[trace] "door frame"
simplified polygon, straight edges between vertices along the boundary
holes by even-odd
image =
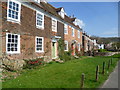
[[[52,49],[51,50],[52,55],[51,53],[52,59],[56,59],[58,57],[57,54],[57,42],[56,42],[52,42],[51,45]],[[54,43],[55,47],[54,46],[55,50],[55,54],[54,52],[55,56],[54,54],[55,57],[53,57],[53,43]]]

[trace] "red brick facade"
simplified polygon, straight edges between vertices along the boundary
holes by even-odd
[[[78,44],[80,44],[80,51],[77,52],[80,52],[82,47],[81,48],[82,44],[82,32],[80,30],[80,38],[78,38],[78,30],[76,29],[74,29],[74,38],[72,35],[72,27],[68,25],[68,34],[64,34],[64,40],[69,42],[68,43],[69,45],[68,46],[70,51],[73,47],[73,54],[74,56],[76,51],[75,50],[76,47],[78,50],[78,47],[79,49]],[[75,40],[76,40],[76,42],[73,46],[72,48],[71,44],[72,46],[72,41]]]
[[[34,58],[42,56],[48,56],[48,58],[51,58],[51,45],[50,47],[51,41],[51,18],[50,18],[46,16],[44,16],[44,27],[45,25],[44,30],[43,30],[36,28],[36,11],[33,10],[22,5],[21,8],[21,19],[20,24],[15,23],[11,22],[8,22],[7,19],[6,14],[7,16],[7,9],[4,7],[7,7],[7,3],[2,3],[2,6],[4,6],[2,9],[2,23],[3,37],[3,41],[2,39],[3,43],[2,42],[3,49],[3,53],[6,53],[6,37],[5,39],[6,33],[20,34],[20,54],[15,54],[11,55],[13,54],[8,55],[14,59],[16,58],[19,59],[27,59]],[[36,53],[35,50],[35,38],[36,36],[43,37],[44,37],[44,53]],[[7,30],[7,32],[4,31]]]
[[[74,18],[71,18],[65,15],[65,19],[61,18],[59,14],[54,13],[54,9],[56,9],[56,8],[52,7],[51,12],[50,14],[50,10],[46,10],[50,8],[41,8],[41,6],[34,3],[30,4],[31,6],[29,7],[22,4],[21,5],[20,22],[21,23],[16,23],[8,21],[7,20],[7,4],[8,3],[4,2],[2,4],[2,51],[3,55],[5,54],[11,58],[12,59],[28,59],[42,57],[46,57],[48,61],[52,59],[52,44],[53,46],[52,38],[53,36],[57,36],[62,38],[63,40],[68,41],[68,46],[70,51],[73,47],[73,51],[72,54],[75,55],[76,55],[76,47],[78,51],[78,44],[80,44],[80,50],[77,52],[81,52],[82,46],[82,32],[80,27],[73,24]],[[7,54],[6,51],[6,33],[19,34],[20,36],[20,53],[16,54]],[[32,9],[36,7],[31,8],[32,5],[35,6],[40,9],[40,12],[41,10],[43,14],[44,12],[44,29],[38,29],[36,26],[36,10]],[[44,44],[43,42],[44,48],[44,52],[39,52],[41,53],[36,52],[35,44],[36,36],[39,37],[43,37],[44,39]],[[57,32],[53,32],[52,29],[52,17],[55,17],[57,20]],[[68,34],[64,34],[64,24],[65,22],[68,23]],[[74,38],[72,35],[72,28],[74,28]],[[78,30],[80,30],[80,37],[78,37]],[[58,44],[56,41],[56,48],[58,48]],[[58,50],[56,50],[56,54],[58,57]],[[48,7],[47,6],[48,5],[44,3],[43,5],[46,5],[46,6],[44,7]],[[75,42],[72,47],[73,40]],[[86,43],[86,41],[83,42]],[[88,47],[83,47],[86,48]]]

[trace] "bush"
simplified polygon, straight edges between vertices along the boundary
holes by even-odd
[[[60,54],[59,55],[60,60],[67,61],[71,60],[71,52],[62,52],[64,53]]]
[[[111,51],[107,51],[106,49],[99,49],[98,52],[109,52]]]
[[[120,58],[120,54],[115,54],[111,56],[114,58]]]
[[[43,58],[36,58],[38,59],[29,60],[25,60],[26,64],[26,66],[25,64],[23,68],[26,69],[26,68],[30,69],[35,68],[35,67],[40,65],[44,65],[45,63],[43,60]]]

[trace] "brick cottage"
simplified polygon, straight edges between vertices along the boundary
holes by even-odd
[[[2,17],[1,36],[3,37],[0,37],[1,47],[2,48],[0,51],[1,55],[9,57],[9,59],[30,59],[44,57],[46,61],[47,60],[51,60],[57,58],[59,53],[58,50],[58,45],[59,47],[58,41],[60,38],[64,40],[65,44],[65,51],[69,51],[69,49],[73,49],[72,55],[76,55],[76,49],[75,51],[76,47],[79,53],[81,51],[82,43],[82,30],[77,24],[77,18],[73,17],[69,17],[67,16],[63,7],[57,8],[54,7],[44,0],[42,0],[40,3],[40,0],[31,0],[34,2],[21,2],[18,0],[7,0],[7,2],[2,2],[0,6],[2,9],[2,14],[1,19]]]

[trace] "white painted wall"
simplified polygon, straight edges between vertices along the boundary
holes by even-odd
[[[98,45],[99,49],[104,49],[104,44],[100,44]]]

